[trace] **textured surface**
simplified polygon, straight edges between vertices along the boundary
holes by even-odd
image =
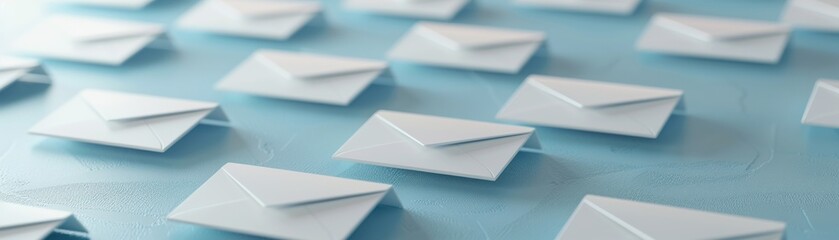
[[[479,0],[456,18],[457,22],[546,30],[552,57],[534,61],[519,75],[491,74],[394,64],[393,68],[400,85],[396,88],[374,87],[366,91],[348,108],[268,99],[214,91],[212,85],[258,47],[383,59],[385,52],[415,21],[342,12],[336,0],[327,0],[328,26],[309,29],[285,42],[259,41],[173,30],[178,52],[145,51],[118,68],[54,61],[47,61],[56,81],[50,88],[17,84],[0,93],[0,200],[74,211],[96,239],[226,239],[245,236],[165,221],[165,215],[227,161],[251,164],[395,184],[405,207],[404,211],[379,207],[352,237],[359,239],[553,239],[584,194],[590,193],[784,221],[788,223],[787,239],[839,239],[839,130],[801,126],[799,121],[816,78],[839,78],[839,34],[795,32],[783,60],[777,66],[657,56],[638,53],[632,47],[653,11],[666,11],[771,20],[778,19],[784,2],[777,0],[646,1],[635,15],[626,18],[512,8],[509,2],[501,0]],[[381,108],[490,121],[503,103],[529,73],[535,73],[684,89],[688,111],[673,117],[657,140],[651,140],[546,128],[537,131],[544,145],[544,153],[520,153],[496,183],[377,167],[330,160],[332,153],[374,112]],[[219,101],[233,120],[233,128],[200,126],[164,154],[137,151],[28,136],[25,130],[80,90],[91,87]],[[140,12],[68,7],[41,8],[35,0],[0,0],[0,47],[44,14],[55,12],[85,14],[170,23],[195,2],[188,0],[159,0]]]

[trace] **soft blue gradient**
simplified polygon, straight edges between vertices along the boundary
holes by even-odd
[[[75,211],[94,239],[240,239],[248,237],[164,220],[164,216],[226,162],[236,162],[394,184],[406,209],[378,208],[352,236],[356,239],[553,239],[584,194],[596,194],[788,222],[787,239],[839,239],[839,130],[804,126],[799,122],[816,78],[839,78],[839,34],[796,32],[781,63],[768,65],[659,56],[635,52],[634,43],[652,13],[665,11],[769,20],[777,19],[785,3],[778,0],[746,0],[646,1],[634,16],[624,17],[522,9],[504,0],[478,0],[456,18],[454,22],[543,30],[548,34],[551,57],[532,61],[518,76],[423,67],[401,63],[392,64],[400,86],[369,88],[348,108],[269,99],[215,91],[212,85],[256,49],[271,48],[383,59],[386,51],[416,21],[344,12],[336,0],[326,1],[328,26],[305,30],[288,41],[262,41],[202,34],[173,28],[171,32],[179,48],[176,52],[144,51],[119,68],[58,61],[45,62],[56,81],[50,88],[19,84],[0,92],[0,200]],[[684,89],[687,111],[672,118],[658,139],[652,140],[549,128],[537,129],[545,151],[520,153],[496,182],[491,182],[363,165],[329,159],[334,151],[377,109],[390,109],[489,121],[526,76],[533,73]],[[30,136],[25,130],[83,88],[101,88],[220,102],[233,121],[232,128],[199,126],[166,153],[160,154]],[[141,12],[75,7],[42,7],[34,0],[0,0],[0,49],[43,14],[68,13],[170,23],[193,4],[192,0],[160,0]]]

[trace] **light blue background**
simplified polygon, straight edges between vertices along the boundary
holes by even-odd
[[[357,239],[553,239],[585,193],[603,195],[785,221],[788,239],[839,239],[839,130],[802,126],[799,122],[813,85],[817,78],[839,78],[839,34],[796,32],[783,59],[777,66],[647,55],[634,51],[634,43],[653,12],[676,12],[770,20],[777,20],[785,2],[776,0],[645,1],[634,16],[618,17],[516,8],[506,0],[478,0],[453,21],[458,22],[546,31],[552,57],[533,61],[518,76],[443,69],[395,63],[392,67],[400,82],[397,88],[371,87],[350,106],[341,107],[268,99],[215,91],[212,85],[259,47],[383,59],[386,51],[415,21],[407,19],[371,16],[343,11],[337,0],[326,0],[328,27],[310,28],[284,42],[243,39],[202,34],[173,28],[171,33],[178,46],[177,52],[144,51],[119,68],[57,61],[46,61],[56,83],[49,87],[18,84],[0,92],[0,200],[74,211],[95,239],[226,239],[246,236],[165,221],[165,215],[226,162],[237,162],[394,184],[406,209],[378,208],[352,236]],[[548,128],[537,129],[545,150],[539,153],[521,152],[496,182],[491,182],[371,166],[331,160],[332,153],[377,109],[390,109],[489,121],[526,76],[533,73],[684,89],[687,112],[672,117],[659,138],[652,140]],[[233,121],[232,128],[199,126],[163,155],[26,135],[30,126],[84,88],[100,88],[220,102]],[[194,3],[190,0],[160,0],[140,12],[90,8],[46,6],[32,0],[0,0],[0,47],[41,17],[53,13],[68,13],[170,23]]]

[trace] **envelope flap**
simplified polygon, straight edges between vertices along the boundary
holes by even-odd
[[[39,61],[32,59],[21,58],[6,56],[0,56],[0,71],[11,70],[25,69],[34,68],[39,66]]]
[[[181,113],[212,109],[218,107],[217,103],[177,99],[154,96],[136,94],[101,90],[84,90],[80,95],[85,101],[90,106],[104,119],[108,121],[125,120],[153,117]]]
[[[787,33],[789,28],[783,25],[773,23],[747,20],[733,19],[715,18],[673,14],[664,14],[657,16],[657,24],[668,29],[705,41],[713,41],[732,40],[757,37]]]
[[[680,97],[683,93],[681,90],[677,90],[642,86],[581,80],[575,79],[561,78],[541,76],[533,76],[529,79],[534,86],[575,106],[582,108],[593,108],[604,107],[670,98]]]
[[[544,34],[540,32],[511,30],[476,26],[455,24],[442,24],[426,22],[417,23],[416,31],[424,37],[448,48],[456,50],[464,50],[488,48],[523,43],[540,42],[544,40]]]
[[[508,125],[476,121],[441,117],[407,113],[382,110],[376,113],[375,116],[421,145],[430,147],[447,145],[491,139],[519,135],[533,133],[533,128]]]
[[[262,0],[214,0],[227,11],[243,18],[259,18],[298,14],[308,14],[320,11],[320,5],[315,3],[280,1]]]
[[[42,208],[5,202],[0,202],[0,211],[3,217],[0,217],[0,229],[3,229],[29,225],[57,221],[62,221],[73,215],[69,212]]]
[[[588,195],[584,198],[584,202],[612,220],[645,239],[683,239],[686,235],[694,239],[737,239],[741,237],[759,235],[782,231],[786,228],[784,223],[779,222],[731,215],[687,209],[633,201]]]
[[[158,35],[166,31],[162,26],[155,24],[127,21],[120,20],[102,19],[71,16],[58,16],[51,19],[52,23],[57,25],[59,31],[73,40],[79,42],[88,42],[105,40],[121,38],[143,36],[151,36]]]
[[[316,78],[363,72],[377,71],[387,68],[387,63],[382,61],[329,56],[313,54],[297,53],[274,51],[261,51],[256,54],[268,64],[275,68],[286,77],[299,79]]]
[[[277,169],[232,163],[228,163],[222,168],[236,183],[264,207],[284,207],[339,199],[389,191],[391,185],[335,177]]]

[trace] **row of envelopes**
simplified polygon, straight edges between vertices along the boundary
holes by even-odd
[[[637,48],[642,51],[675,55],[772,64],[778,62],[782,57],[789,38],[790,24],[784,23],[667,13],[657,13],[637,41]],[[395,45],[388,54],[389,59],[445,67],[505,73],[517,73],[539,49],[546,54],[545,34],[540,32],[434,22],[420,22],[413,27]],[[162,25],[147,23],[75,16],[54,16],[43,21],[19,38],[10,49],[19,53],[59,59],[111,65],[120,65],[143,48],[172,49],[173,45]],[[320,3],[308,2],[253,0],[203,0],[176,21],[179,28],[234,36],[282,40],[288,38],[315,19],[322,19]],[[796,26],[839,31],[839,0],[793,0],[784,19]],[[426,1],[384,0],[421,4],[447,2],[456,0]],[[354,1],[383,1],[379,0],[349,0]]]
[[[213,175],[168,215],[169,220],[193,224],[240,233],[277,239],[347,239],[359,224],[378,206],[401,208],[401,203],[392,185],[234,163],[228,163]],[[555,239],[560,240],[620,240],[653,239],[672,240],[729,239],[782,240],[786,225],[781,222],[599,196],[589,195],[584,197]],[[73,234],[77,236],[86,236],[86,229],[68,212],[0,202],[0,211],[5,215],[0,220],[0,239],[35,240],[54,234]]]
[[[410,0],[343,0],[344,7],[349,10],[376,14],[428,19],[445,20],[452,19],[465,7],[469,4],[469,0],[414,1]],[[783,21],[805,28],[829,31],[839,31],[839,0],[790,0],[782,16]],[[524,7],[586,12],[616,15],[629,15],[635,12],[642,0],[605,0],[591,1],[569,0],[514,0],[515,4]],[[77,4],[104,7],[110,7],[128,9],[140,9],[152,3],[155,0],[49,0],[56,3]],[[260,1],[228,0],[239,2],[238,4],[244,8],[251,8],[265,16],[272,11],[282,10],[286,13],[296,10],[303,9],[299,12],[311,13],[313,8],[273,7],[265,7],[271,5],[260,5]],[[200,7],[196,7],[191,13],[198,15]],[[210,5],[205,1],[201,7],[205,8]]]

